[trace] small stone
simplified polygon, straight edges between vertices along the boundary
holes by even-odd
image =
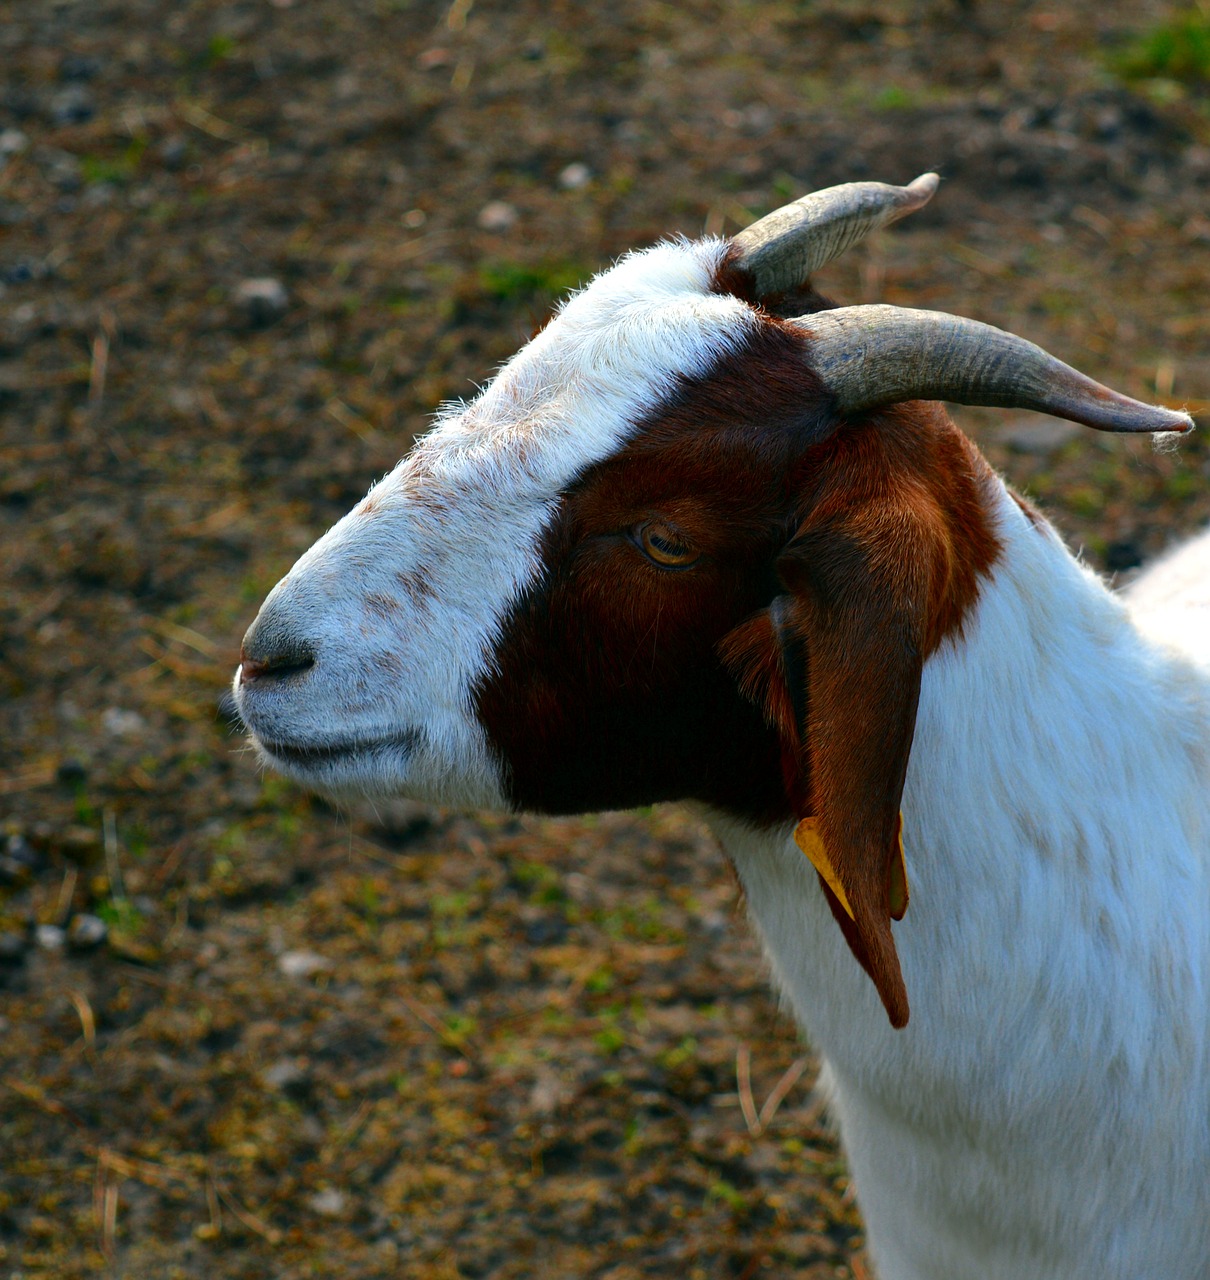
[[[32,871],[29,866],[5,854],[0,854],[0,885],[19,886],[27,883],[32,877]]]
[[[35,927],[35,939],[39,947],[48,950],[58,950],[63,948],[66,940],[66,933],[64,929],[56,925],[46,924],[41,924]]]
[[[315,1212],[326,1217],[335,1217],[343,1213],[346,1203],[346,1196],[336,1188],[327,1188],[312,1196],[308,1201],[309,1207]]]
[[[289,306],[289,297],[283,284],[274,277],[258,277],[244,280],[236,288],[233,295],[236,303],[244,312],[249,323],[255,327],[265,327],[283,316]]]
[[[49,182],[62,192],[77,192],[83,184],[83,168],[78,157],[70,152],[57,148],[43,146],[35,148],[34,157]]]
[[[113,182],[97,182],[89,185],[82,197],[81,202],[85,208],[101,208],[113,202],[117,195],[118,189]]]
[[[108,935],[108,928],[105,922],[97,916],[87,913],[78,913],[71,918],[67,933],[67,943],[74,950],[81,951],[92,950],[104,943]]]
[[[115,737],[137,737],[145,733],[148,724],[141,715],[131,710],[112,706],[102,713],[101,724],[106,733]]]
[[[559,174],[558,179],[559,186],[567,190],[580,190],[588,186],[592,179],[592,171],[584,162],[573,162],[565,167]]]
[[[22,130],[12,127],[0,130],[0,156],[6,157],[24,152],[29,147],[29,138]]]
[[[709,911],[702,916],[701,923],[703,929],[711,938],[720,939],[731,931],[732,925],[724,913],[717,911]]]
[[[96,109],[93,94],[82,83],[72,82],[51,96],[48,110],[52,122],[59,125],[85,123],[93,117]]]
[[[283,1058],[268,1067],[261,1075],[265,1084],[272,1088],[285,1090],[306,1080],[308,1074],[306,1070],[295,1058]]]
[[[182,136],[173,134],[167,137],[161,142],[158,148],[158,154],[162,164],[170,171],[179,171],[184,165],[188,155],[188,146],[186,141]]]
[[[4,854],[18,864],[24,866],[32,872],[38,869],[42,865],[43,859],[41,854],[28,840],[23,834],[17,832],[10,835],[5,842]]]
[[[478,214],[477,221],[480,228],[490,231],[506,231],[515,225],[519,217],[518,211],[514,205],[504,201],[491,201],[482,208]]]
[[[319,972],[330,971],[334,966],[333,962],[327,958],[314,952],[305,950],[294,950],[285,952],[278,957],[278,967],[285,976],[304,978]]]
[[[574,1091],[551,1070],[540,1068],[530,1093],[529,1104],[530,1108],[542,1115],[550,1115],[563,1107],[573,1099]]]

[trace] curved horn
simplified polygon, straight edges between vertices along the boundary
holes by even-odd
[[[904,188],[876,182],[847,183],[811,193],[759,219],[732,239],[740,251],[737,263],[754,277],[757,298],[800,286],[814,272],[870,233],[920,208],[933,196],[941,179],[934,173],[925,173]]]
[[[1188,432],[1194,425],[1187,413],[1144,404],[1102,386],[1027,340],[982,323],[945,313],[878,305],[844,307],[801,317],[794,322],[812,336],[807,360],[835,398],[842,413],[849,414],[911,399],[939,399],[960,403],[1036,410],[1109,432]]]

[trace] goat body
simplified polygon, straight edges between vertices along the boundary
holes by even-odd
[[[1210,539],[1196,543],[1134,586],[1129,608],[1072,558],[1049,525],[1005,487],[939,407],[916,398],[955,386],[951,372],[905,383],[896,354],[871,393],[853,372],[851,331],[884,319],[832,310],[799,279],[779,283],[764,246],[748,260],[723,241],[665,244],[626,258],[575,297],[472,403],[457,407],[276,586],[246,638],[236,700],[267,762],[327,793],[404,793],[440,803],[571,812],[681,799],[700,807],[736,866],[778,983],[822,1058],[881,1280],[1194,1280],[1210,1270]],[[1061,412],[1099,425],[1134,408],[1051,361],[1041,381],[1063,383]],[[977,373],[961,383],[973,402],[1018,403]],[[1150,429],[1182,429],[1188,419],[1136,406]],[[916,182],[893,198],[914,208],[932,193]],[[859,350],[871,367],[903,338]]]

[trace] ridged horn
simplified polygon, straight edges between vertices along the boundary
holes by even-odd
[[[801,286],[814,272],[872,232],[924,206],[936,191],[940,180],[935,173],[925,173],[904,188],[877,182],[848,183],[812,192],[758,220],[732,238],[741,253],[737,263],[754,277],[757,298]]]
[[[811,335],[808,360],[846,415],[912,399],[937,399],[966,404],[1035,410],[1109,432],[1188,432],[1194,423],[1187,413],[1145,404],[1120,394],[1092,380],[1029,341],[986,324],[944,313],[882,305],[862,305],[805,315],[793,322]]]

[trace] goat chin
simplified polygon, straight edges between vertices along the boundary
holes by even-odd
[[[331,793],[406,794],[444,804],[567,813],[680,799],[701,806],[736,865],[775,975],[825,1064],[881,1280],[1205,1280],[1210,1263],[1210,537],[1192,544],[1118,599],[1077,563],[1045,520],[1008,490],[934,400],[1042,408],[1106,430],[1187,431],[1190,418],[1109,392],[1025,341],[954,317],[882,307],[832,309],[802,278],[864,233],[920,207],[937,188],[929,175],[902,189],[863,183],[813,194],[730,241],[673,242],[631,255],[587,285],[469,404],[450,407],[427,437],[303,558],[269,596],[245,638],[235,700],[265,760],[305,785]]]

